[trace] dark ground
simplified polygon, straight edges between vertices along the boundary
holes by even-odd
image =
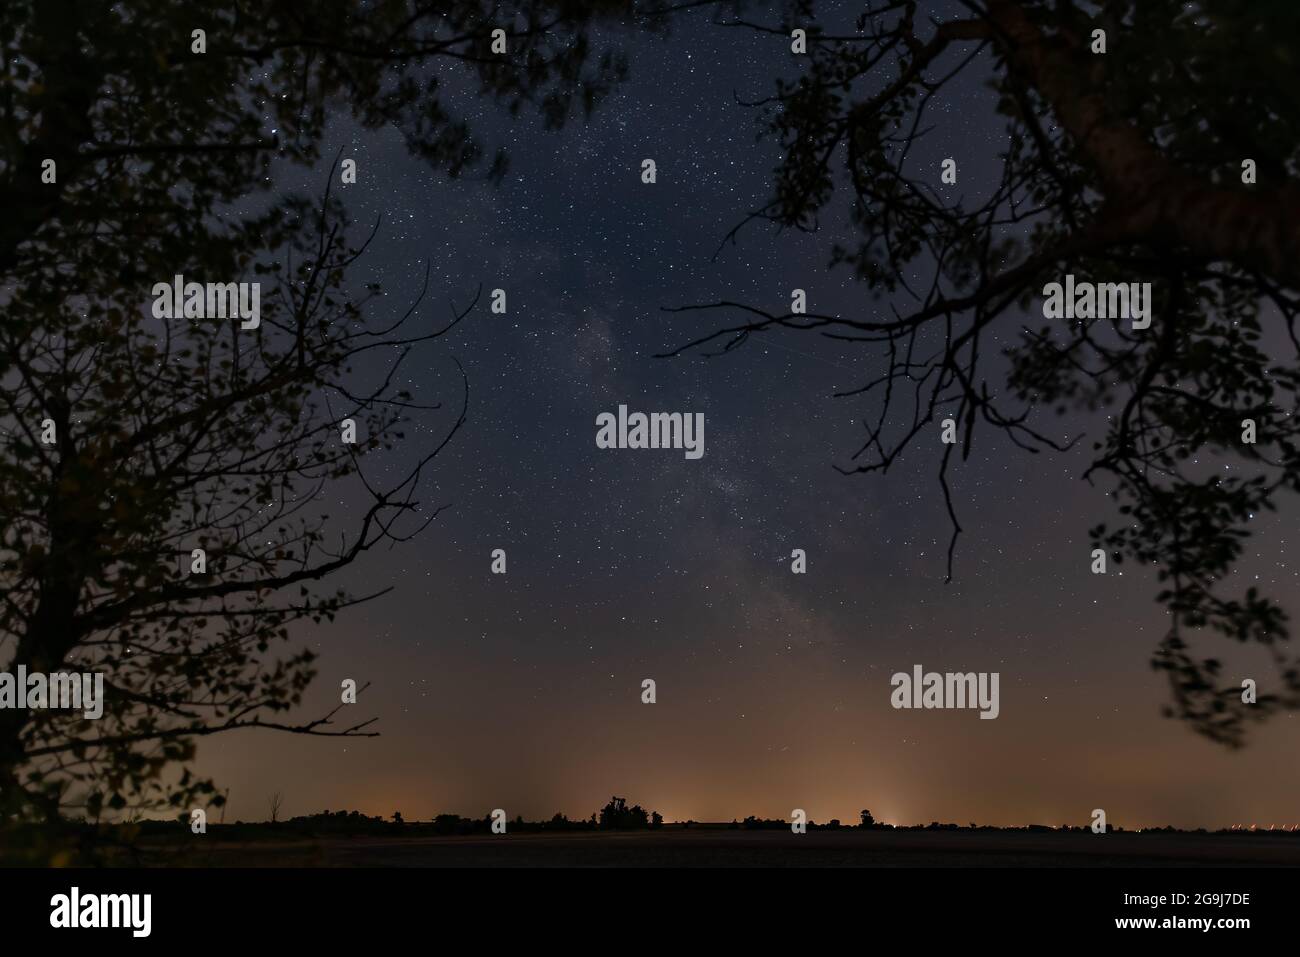
[[[997,831],[823,831],[797,835],[780,831],[702,829],[625,832],[534,833],[432,837],[330,837],[278,842],[200,842],[184,862],[193,866],[448,867],[607,867],[615,866],[746,867],[1300,867],[1300,835],[1262,835],[1131,833],[1092,834]]]

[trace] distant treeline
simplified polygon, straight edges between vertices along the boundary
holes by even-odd
[[[326,811],[273,823],[237,821],[234,825],[217,826],[229,837],[274,832],[286,837],[324,835],[400,834],[406,836],[491,834],[492,813],[473,818],[445,812],[425,821],[406,820],[400,810],[387,817],[367,815],[354,810]],[[572,819],[558,812],[549,819],[529,821],[518,815],[508,822],[508,833],[652,830],[662,828],[677,830],[693,828],[705,829],[790,831],[791,823],[788,819],[765,819],[753,815],[727,822],[666,822],[658,812],[627,804],[624,798],[616,796],[586,819]],[[847,824],[833,818],[823,823],[807,820],[808,831],[868,830],[899,831],[962,831],[1062,833],[1091,831],[1090,825],[1044,825],[1002,826],[932,822],[928,824],[898,825],[877,822],[869,810],[863,809],[856,824]],[[1205,828],[1185,829],[1166,826],[1140,829],[1128,833],[1294,834],[1300,838],[1300,830],[1225,828],[1212,831]],[[145,833],[169,830],[175,826],[169,821],[139,822]],[[1116,825],[1106,825],[1111,833],[1124,833],[1127,829]]]
[[[428,821],[407,821],[399,810],[389,818],[366,815],[356,811],[325,811],[315,814],[296,817],[272,825],[265,822],[235,822],[238,828],[274,827],[278,830],[317,834],[400,833],[414,836],[421,834],[444,835],[490,833],[493,822],[491,812],[479,818],[466,817],[456,814],[440,814]],[[635,805],[628,806],[624,798],[614,796],[606,805],[587,819],[571,819],[559,812],[548,820],[528,821],[518,815],[508,823],[508,832],[626,830],[654,829],[665,826],[662,815]]]
[[[88,864],[183,863],[209,840],[222,844],[245,842],[295,842],[326,837],[372,836],[405,837],[492,834],[492,813],[476,818],[447,813],[425,821],[407,821],[400,811],[388,817],[372,816],[353,810],[326,811],[279,821],[221,823],[209,821],[204,837],[193,831],[188,814],[173,820],[136,820],[117,824],[66,819],[58,830],[28,826],[6,827],[0,821],[0,865],[38,866]],[[586,819],[571,819],[559,812],[547,820],[527,821],[520,815],[507,822],[507,833],[639,831],[697,829],[790,832],[791,822],[785,819],[767,819],[752,815],[728,822],[664,821],[662,815],[616,796]],[[894,825],[877,822],[869,810],[862,810],[857,824],[846,824],[835,818],[823,823],[807,820],[807,831],[931,831],[1029,833],[1089,833],[1090,825],[1068,826],[1031,825],[1012,827],[932,822],[927,825]],[[1181,830],[1168,825],[1129,833],[1283,835],[1300,840],[1300,829],[1256,829],[1246,828]],[[1117,834],[1126,830],[1112,824],[1107,829]],[[272,801],[273,815],[280,805]]]

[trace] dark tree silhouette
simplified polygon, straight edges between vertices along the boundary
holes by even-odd
[[[739,319],[669,353],[733,351],[755,334],[785,329],[821,334],[879,362],[848,395],[869,403],[863,437],[845,473],[884,472],[948,417],[957,423],[960,442],[943,446],[937,475],[953,528],[947,576],[961,529],[948,482],[950,466],[969,457],[977,435],[995,429],[1029,454],[1064,449],[1077,442],[1043,421],[1044,413],[1104,415],[1084,479],[1106,479],[1123,521],[1092,528],[1094,546],[1154,568],[1171,623],[1152,660],[1169,677],[1173,703],[1166,710],[1217,742],[1240,745],[1247,722],[1300,703],[1300,669],[1284,650],[1288,632],[1284,611],[1251,586],[1239,595],[1224,594],[1255,515],[1274,508],[1278,491],[1300,487],[1296,313],[1300,310],[1300,115],[1295,94],[1294,39],[1300,35],[1300,8],[1293,4],[1111,0],[1098,4],[969,0],[959,19],[927,20],[912,2],[872,3],[847,30],[819,24],[812,2],[799,3],[779,25],[737,19],[731,25],[765,31],[789,51],[794,27],[808,30],[801,76],[757,103],[764,128],[783,148],[771,201],[745,219],[812,231],[835,198],[847,194],[854,239],[835,245],[831,263],[852,269],[872,299],[890,299],[865,315],[781,314],[732,300],[682,308],[732,312]],[[941,183],[938,163],[918,163],[915,146],[955,84],[990,84],[1005,122],[1000,180],[986,192]],[[1046,283],[1068,275],[1093,283],[1150,281],[1154,299],[1152,327],[1140,332],[1115,318],[1025,322]],[[1191,634],[1201,629],[1268,649],[1277,667],[1273,691],[1245,704],[1238,680],[1221,683],[1221,661],[1194,651]],[[1107,52],[1092,52],[1096,29],[1106,30]],[[1255,422],[1257,442],[1245,442],[1245,419]],[[1256,182],[1244,182],[1247,158],[1255,163]]]
[[[639,805],[628,807],[624,798],[615,796],[599,811],[599,827],[603,829],[618,830],[643,829],[650,827],[650,814]]]
[[[371,597],[324,589],[324,582],[380,544],[405,542],[437,518],[438,507],[421,496],[434,459],[464,422],[468,388],[447,359],[437,394],[414,395],[400,386],[409,368],[474,306],[474,283],[442,293],[455,304],[431,313],[426,269],[396,307],[356,269],[378,223],[358,234],[346,219],[337,164],[318,199],[271,193],[270,162],[314,163],[333,104],[367,128],[396,125],[413,152],[449,174],[504,171],[444,96],[453,70],[510,114],[535,108],[552,127],[595,106],[626,71],[616,48],[599,49],[588,33],[598,20],[659,26],[666,6],[558,0],[512,4],[459,0],[434,5],[391,0],[195,4],[161,0],[123,4],[35,0],[0,6],[0,210],[0,618],[0,666],[105,673],[107,706],[97,722],[64,710],[0,710],[0,821],[164,806],[179,811],[222,796],[186,768],[199,737],[238,728],[263,727],[308,734],[370,735],[366,720],[287,720],[314,674],[311,652],[272,653],[295,621],[319,622]],[[246,329],[237,321],[153,318],[150,288],[178,274],[200,282],[262,282],[260,326]],[[363,467],[403,438],[420,450],[404,474]],[[347,485],[368,503],[346,516],[327,515],[317,503]],[[187,575],[194,548],[208,553],[206,574]],[[340,441],[340,422],[357,422],[357,444]],[[507,53],[491,52],[491,32],[505,30]]]

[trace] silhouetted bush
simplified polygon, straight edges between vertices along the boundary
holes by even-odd
[[[624,798],[615,796],[599,811],[599,828],[609,830],[623,830],[644,829],[650,827],[650,818],[648,812],[639,805],[628,807]]]

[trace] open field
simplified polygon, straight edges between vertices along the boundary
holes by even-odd
[[[1300,835],[1238,835],[1171,833],[1055,833],[1008,831],[816,831],[801,835],[780,832],[702,828],[628,832],[525,833],[502,836],[474,835],[418,837],[384,836],[326,837],[310,840],[214,842],[198,846],[183,862],[191,866],[444,867],[711,867],[1283,867],[1300,866]]]

